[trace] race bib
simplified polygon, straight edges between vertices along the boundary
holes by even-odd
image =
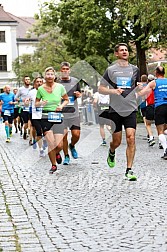
[[[69,103],[66,105],[74,105],[74,96],[69,96]]]
[[[32,119],[41,119],[42,117],[42,108],[41,107],[37,108],[38,107],[32,107]]]
[[[52,112],[48,112],[48,121],[51,122],[58,122],[56,123],[60,122],[59,123],[62,121],[61,114],[61,113]]]
[[[9,116],[11,116],[11,114],[10,110],[5,110],[4,113],[4,115]]]
[[[38,112],[42,112],[42,107],[36,107],[36,111]]]
[[[23,111],[29,112],[29,107],[24,106],[23,109]]]
[[[131,88],[131,78],[129,77],[117,77],[117,87],[119,88],[123,88],[123,89],[127,88]]]
[[[108,110],[109,108],[109,106],[100,106],[100,110]]]

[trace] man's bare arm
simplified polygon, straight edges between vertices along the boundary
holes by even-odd
[[[110,89],[106,86],[102,84],[101,83],[98,89],[99,93],[106,95],[117,94],[117,95],[121,95],[124,90],[120,88],[114,89],[115,88]]]

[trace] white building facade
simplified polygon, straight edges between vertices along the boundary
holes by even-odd
[[[15,74],[13,71],[12,64],[15,59],[20,56],[24,54],[33,54],[35,50],[38,43],[38,38],[32,34],[30,39],[27,36],[29,30],[32,26],[34,22],[34,18],[22,17],[17,17],[9,13],[5,12],[2,5],[0,3],[0,88],[7,84],[11,85],[12,87],[17,85],[17,79]]]

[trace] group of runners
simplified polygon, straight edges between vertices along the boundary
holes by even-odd
[[[44,156],[44,148],[48,147],[48,154],[51,164],[50,173],[54,173],[57,169],[57,164],[62,163],[61,150],[64,154],[63,164],[67,166],[70,162],[69,149],[73,158],[78,159],[78,154],[75,147],[80,137],[80,121],[77,98],[81,97],[81,91],[78,79],[70,76],[70,64],[67,62],[62,62],[60,68],[61,76],[57,80],[56,73],[53,67],[46,68],[44,74],[44,79],[40,77],[35,78],[32,88],[29,76],[24,76],[24,85],[10,93],[10,86],[5,86],[4,93],[0,94],[0,102],[2,106],[2,116],[5,124],[6,142],[10,142],[10,137],[12,133],[12,123],[14,122],[16,133],[19,130],[25,141],[27,139],[28,129],[29,131],[29,144],[35,148],[39,145],[40,157]],[[154,118],[160,144],[164,150],[163,159],[167,160],[167,147],[166,138],[164,132],[167,121],[167,80],[165,77],[165,69],[160,66],[155,69],[155,79],[148,81],[147,75],[145,80],[141,79],[139,69],[128,61],[129,55],[127,43],[119,43],[115,48],[115,55],[118,59],[108,67],[105,72],[99,83],[98,92],[109,97],[109,108],[101,110],[99,110],[99,115],[106,119],[111,130],[112,137],[108,154],[107,161],[110,168],[115,167],[116,153],[116,149],[121,145],[123,126],[124,126],[127,145],[126,152],[126,156],[127,162],[125,170],[125,177],[129,180],[137,180],[137,177],[132,170],[132,167],[136,149],[135,142],[135,136],[137,123],[136,114],[139,105],[143,99],[147,99],[153,91],[154,95]],[[153,145],[154,139],[150,132],[149,138],[150,146]],[[71,131],[71,136],[70,143],[68,143],[68,132]],[[106,144],[105,139],[103,139],[103,144]]]
[[[1,114],[5,125],[6,138],[6,142],[9,143],[11,139],[10,138],[12,134],[12,124],[14,119],[15,131],[16,132],[20,131],[20,135],[26,140],[29,132],[29,144],[36,148],[39,146],[40,156],[44,156],[44,150],[48,145],[48,153],[51,164],[50,174],[57,170],[57,164],[62,163],[62,158],[60,152],[62,149],[64,153],[64,159],[63,164],[67,166],[70,162],[69,148],[73,158],[78,159],[78,154],[75,148],[75,145],[78,141],[80,137],[80,122],[77,98],[81,96],[81,92],[79,83],[77,79],[70,76],[70,63],[62,61],[60,70],[61,74],[59,81],[56,81],[56,73],[53,67],[49,67],[45,69],[44,78],[36,77],[33,83],[33,87],[29,84],[31,83],[29,75],[24,77],[24,85],[11,93],[10,86],[6,85],[2,94],[0,94],[0,101],[2,106],[2,110]],[[68,145],[68,135],[69,129],[71,132],[71,140]]]

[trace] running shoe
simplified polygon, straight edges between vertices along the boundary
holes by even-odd
[[[57,170],[57,166],[56,165],[52,165],[51,169],[49,171],[50,174],[52,174]]]
[[[43,149],[45,150],[46,149],[48,145],[47,146],[47,142],[44,138],[43,140]]]
[[[107,144],[105,140],[104,139],[101,145],[103,146],[107,146],[105,145]]]
[[[44,157],[45,155],[45,154],[44,150],[40,150],[40,154],[39,155],[40,157]]]
[[[59,152],[57,155],[56,153],[56,160],[58,164],[61,164],[62,162],[62,158]]]
[[[132,170],[129,170],[129,171],[125,173],[126,178],[130,181],[136,181],[137,179],[136,174],[135,176]]]
[[[110,153],[110,149],[109,151],[107,159],[107,162],[110,168],[113,168],[115,165],[115,153],[113,154]]]
[[[149,146],[153,146],[155,143],[154,137],[151,141],[150,139],[148,143],[149,143]]]
[[[163,159],[167,160],[167,148],[164,154]]]
[[[10,138],[7,138],[6,141],[6,143],[10,143]]]
[[[8,134],[10,134],[10,137],[12,137],[12,131]]]
[[[66,155],[64,160],[63,165],[69,165],[70,160],[69,155]]]
[[[29,143],[30,146],[33,145],[32,140],[30,138]]]
[[[37,149],[37,145],[36,141],[33,140],[33,149]]]
[[[161,143],[159,143],[159,149],[163,149],[163,147]]]
[[[73,148],[70,143],[69,145],[69,148],[74,159],[77,159],[78,158],[78,154],[74,146]]]

